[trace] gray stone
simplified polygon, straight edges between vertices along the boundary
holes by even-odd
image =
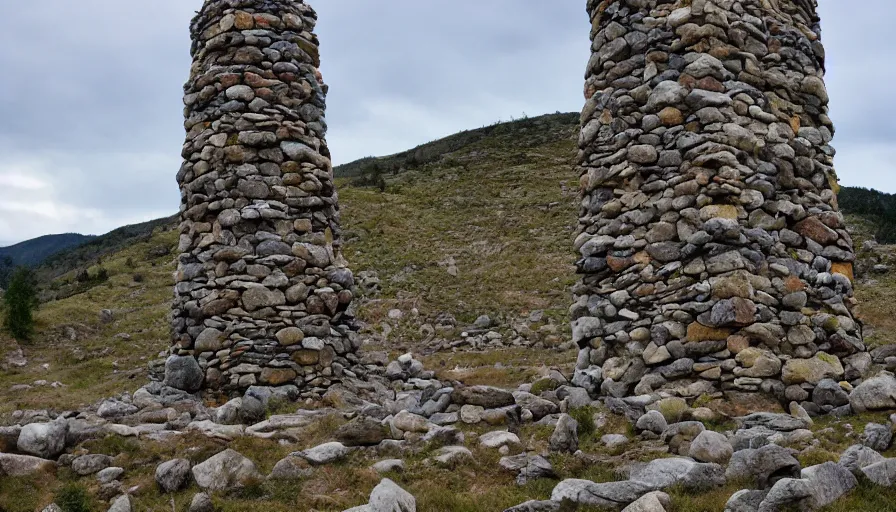
[[[668,494],[658,491],[654,491],[643,496],[622,510],[622,512],[666,512],[667,508],[671,506],[671,498]]]
[[[550,451],[558,452],[575,453],[578,449],[578,422],[567,414],[561,414],[549,442]]]
[[[829,462],[803,469],[801,473],[802,478],[809,481],[813,486],[812,501],[814,508],[826,507],[854,489],[858,484],[856,477],[848,470],[842,466],[832,462]]]
[[[548,500],[544,501],[531,500],[516,506],[504,510],[504,512],[560,512],[561,507],[561,503]]]
[[[801,467],[794,455],[795,451],[775,445],[769,445],[756,449],[747,449],[738,451],[733,454],[725,474],[728,479],[746,479],[755,480],[760,488],[767,488],[779,479],[788,477],[795,478],[799,477]]]
[[[312,476],[313,472],[309,463],[304,459],[295,455],[290,455],[277,462],[268,478],[270,480],[290,481],[301,480]]]
[[[759,508],[762,502],[768,494],[770,490],[742,490],[733,494],[726,504],[725,512],[756,512]]]
[[[155,480],[163,492],[170,493],[176,492],[186,486],[189,482],[191,466],[190,462],[185,459],[175,459],[163,463],[157,466],[155,473]]]
[[[658,435],[663,433],[668,426],[668,424],[664,416],[658,410],[651,410],[646,413],[637,420],[636,425],[636,429],[640,431],[647,431]]]
[[[371,494],[370,499],[369,508],[371,512],[416,512],[416,500],[412,495],[403,489],[394,482],[388,479],[383,479],[374,489]]]
[[[262,481],[263,477],[258,471],[254,463],[234,450],[228,449],[192,467],[193,477],[200,488],[206,491],[223,491],[242,487],[249,484]]]
[[[47,423],[33,423],[23,426],[17,441],[17,449],[23,453],[46,459],[54,459],[64,451],[66,446],[66,439],[69,429],[67,421],[62,419]]]
[[[868,447],[879,452],[888,450],[892,444],[893,438],[893,433],[890,425],[883,425],[875,423],[868,423],[865,428],[862,440],[863,444]]]
[[[170,355],[166,361],[165,368],[165,375],[164,384],[170,387],[191,393],[198,391],[201,388],[204,381],[204,374],[197,361],[194,357],[186,356]]]
[[[851,472],[855,475],[860,474],[862,469],[866,467],[886,460],[886,458],[875,450],[863,445],[852,445],[844,451],[839,460],[839,464]]]
[[[457,404],[462,405],[470,405],[479,406],[488,409],[493,409],[512,405],[516,404],[513,394],[509,391],[494,387],[488,386],[469,386],[456,389],[452,394],[452,401]]]
[[[720,464],[726,464],[730,459],[733,454],[733,448],[725,436],[713,431],[707,430],[700,433],[691,443],[688,456],[700,462],[708,462]]]
[[[811,482],[805,480],[789,478],[782,478],[774,484],[767,495],[758,508],[758,512],[780,512],[784,507],[797,505],[812,498],[813,493],[815,489]]]
[[[481,447],[495,449],[505,446],[516,447],[522,446],[519,437],[515,434],[505,431],[494,431],[480,435],[479,442]]]
[[[405,471],[405,463],[400,459],[388,459],[375,463],[370,467],[379,474],[392,473],[400,473]]]
[[[718,464],[704,463],[699,463],[690,458],[675,457],[663,459],[658,459],[631,471],[630,480],[634,482],[638,482],[648,486],[653,490],[663,490],[675,486],[690,490],[705,490],[724,485],[725,481],[724,469]]]
[[[885,460],[866,466],[861,469],[862,473],[872,482],[878,485],[886,487],[890,487],[896,484],[896,459],[885,459]]]
[[[896,409],[896,379],[891,373],[883,372],[877,376],[867,380],[856,386],[850,395],[850,403],[853,410],[857,413],[863,413],[869,411]]]
[[[26,477],[41,473],[46,474],[51,474],[55,473],[57,467],[57,463],[42,458],[25,455],[21,455],[4,453],[0,453],[0,475],[4,475],[10,477]]]
[[[466,448],[461,446],[446,446],[439,450],[433,460],[438,465],[450,468],[462,463],[468,462],[474,460],[472,452]]]
[[[323,465],[332,463],[343,459],[351,453],[352,449],[338,442],[330,442],[296,453],[296,454],[314,465]]]
[[[644,483],[629,481],[601,483],[597,483],[586,480],[568,479],[560,482],[552,491],[551,500],[557,502],[568,500],[575,504],[616,509],[627,506],[649,492],[656,490]]]
[[[92,475],[112,465],[113,458],[107,455],[95,454],[81,456],[74,459],[71,464],[72,470],[80,476],[85,476]]]
[[[108,512],[132,512],[132,506],[130,496],[126,495],[122,495],[112,501],[111,505]]]
[[[123,476],[125,472],[124,468],[116,467],[108,467],[96,473],[96,477],[97,481],[101,484],[106,484],[111,483],[118,480]]]
[[[772,413],[766,413],[755,413],[739,419],[743,428],[764,427],[774,431],[785,432],[807,428],[811,425],[803,419],[784,414]]]
[[[189,512],[214,512],[214,506],[211,499],[208,494],[204,493],[197,493],[192,500],[189,508]]]
[[[381,421],[374,418],[361,416],[338,428],[335,434],[336,439],[344,445],[349,447],[358,446],[376,446],[389,436],[388,428],[381,423]]]

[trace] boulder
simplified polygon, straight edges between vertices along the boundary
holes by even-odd
[[[788,432],[808,428],[810,425],[806,420],[794,417],[786,414],[761,412],[752,414],[738,419],[743,428],[747,429],[757,427],[763,427],[780,432]]]
[[[813,357],[808,359],[796,358],[791,359],[786,362],[781,373],[784,384],[789,385],[804,384],[802,383],[816,384],[825,379],[841,380],[844,376],[844,369],[840,360],[835,356],[823,352],[819,352]]]
[[[669,425],[662,413],[656,410],[652,410],[641,416],[636,423],[636,429],[639,431],[647,431],[659,435],[663,433]]]
[[[494,431],[482,435],[479,439],[480,446],[487,448],[497,449],[504,446],[515,447],[522,446],[519,437],[515,434],[505,431]]]
[[[516,404],[513,394],[506,390],[489,386],[469,386],[456,389],[452,394],[452,401],[457,404],[462,405],[470,405],[479,406],[487,409],[491,409],[514,405]]]
[[[350,422],[338,428],[335,434],[336,439],[343,444],[350,447],[361,446],[374,446],[378,444],[389,437],[388,428],[382,424],[380,420],[365,416],[359,416]]]
[[[444,467],[452,468],[459,464],[469,461],[473,461],[474,459],[472,452],[467,448],[460,446],[448,446],[440,449],[432,459],[435,464]]]
[[[187,486],[189,481],[191,466],[190,462],[185,459],[175,459],[163,463],[157,466],[155,473],[155,480],[161,489],[167,493],[173,493]]]
[[[124,468],[116,467],[108,467],[96,473],[96,478],[99,483],[102,484],[112,483],[113,482],[120,479],[125,472]]]
[[[728,462],[733,454],[733,448],[731,444],[725,436],[714,431],[706,430],[698,435],[691,443],[688,455],[699,462],[725,464]]]
[[[309,477],[313,474],[313,470],[310,466],[309,462],[302,458],[294,455],[289,455],[276,463],[271,473],[268,477],[269,480],[301,480]]]
[[[524,453],[519,455],[503,457],[500,459],[499,464],[502,468],[518,475],[516,480],[518,485],[525,485],[528,481],[541,478],[553,478],[556,476],[551,463],[542,456],[538,455]]]
[[[190,502],[189,512],[213,512],[215,511],[213,503],[208,494],[204,493],[197,493]]]
[[[0,476],[19,477],[29,476],[41,473],[51,474],[56,472],[57,467],[56,463],[42,458],[25,455],[18,455],[14,454],[0,453]]]
[[[108,512],[132,512],[132,506],[130,496],[125,494],[113,500],[109,509],[108,508]]]
[[[852,445],[840,456],[839,464],[851,472],[855,475],[860,474],[863,468],[886,460],[886,458],[875,450],[863,445]]]
[[[801,467],[794,455],[795,451],[775,445],[768,445],[757,449],[746,449],[735,452],[730,461],[725,475],[729,480],[736,479],[754,479],[760,488],[768,488],[778,480],[782,478],[799,478]]]
[[[586,480],[568,479],[560,482],[554,489],[551,495],[551,500],[557,502],[568,500],[575,504],[580,505],[617,509],[627,506],[654,489],[649,485],[639,482],[629,481],[598,483]]]
[[[770,490],[753,490],[745,489],[734,493],[726,504],[725,512],[756,512],[764,499],[768,494]]]
[[[374,489],[371,494],[370,499],[369,508],[371,512],[416,512],[416,500],[412,495],[403,489],[394,482],[388,479],[383,479]]]
[[[801,475],[803,479],[808,481],[813,485],[812,500],[813,508],[823,508],[833,503],[838,499],[853,490],[859,484],[856,478],[847,468],[832,462],[822,464],[802,469]]]
[[[855,413],[863,413],[869,411],[896,409],[896,378],[892,373],[886,372],[882,373],[859,384],[852,392],[849,397],[852,408]]]
[[[671,505],[671,498],[668,494],[658,491],[654,491],[643,496],[622,510],[622,512],[665,512]]]
[[[549,447],[551,451],[558,452],[575,453],[578,449],[578,422],[567,414],[561,414],[549,442]]]
[[[887,459],[867,466],[861,469],[862,473],[872,482],[878,485],[886,487],[890,487],[896,484],[896,459]]]
[[[426,433],[433,425],[425,417],[406,411],[401,411],[392,418],[392,425],[396,428],[404,432]]]
[[[380,461],[372,465],[371,468],[379,474],[404,472],[405,468],[405,463],[400,459],[388,459],[386,460]]]
[[[807,508],[800,505],[811,499],[815,490],[813,485],[807,480],[788,478],[782,478],[775,483],[759,506],[757,512],[779,512],[787,507],[792,506],[800,510]]]
[[[242,487],[248,484],[261,481],[263,478],[252,461],[232,449],[228,449],[191,468],[193,476],[200,488],[206,491],[223,491]]]
[[[862,443],[868,447],[879,452],[888,450],[892,444],[893,438],[893,433],[890,425],[885,425],[874,423],[868,423],[865,428],[862,438]]]
[[[723,485],[725,481],[724,470],[720,465],[709,463],[699,463],[690,458],[675,457],[671,458],[658,459],[640,467],[636,467],[631,473],[630,481],[641,483],[653,490],[663,490],[675,486],[688,490],[704,490]]]
[[[303,458],[313,465],[323,465],[332,463],[343,459],[351,453],[352,449],[338,442],[329,442],[294,454]]]
[[[68,424],[63,418],[49,423],[31,423],[23,427],[17,441],[17,447],[19,452],[47,459],[54,459],[64,451],[66,446],[66,438],[69,429]]]
[[[71,466],[73,471],[80,476],[86,476],[95,474],[104,469],[112,465],[113,460],[111,456],[96,454],[89,454],[75,458],[72,462]]]
[[[164,384],[173,388],[192,393],[196,392],[200,390],[204,381],[204,374],[196,359],[191,356],[186,356],[170,355],[166,361],[165,366],[165,371]]]

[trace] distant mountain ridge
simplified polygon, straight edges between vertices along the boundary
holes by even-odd
[[[6,247],[0,247],[0,260],[9,257],[12,261],[13,265],[36,266],[51,256],[70,248],[77,247],[98,237],[91,235],[85,235],[74,233],[65,233],[67,234],[47,235],[25,241]]]

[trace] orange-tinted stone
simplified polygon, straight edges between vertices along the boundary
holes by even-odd
[[[838,273],[847,276],[851,281],[855,281],[854,269],[854,265],[852,263],[844,262],[836,262],[832,264],[831,273]]]
[[[731,329],[719,328],[714,328],[703,325],[698,322],[694,322],[688,326],[687,333],[687,341],[692,342],[713,341],[726,340],[731,334]]]

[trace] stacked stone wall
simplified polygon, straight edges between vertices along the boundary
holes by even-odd
[[[812,391],[821,380],[857,380],[870,363],[853,313],[853,243],[837,207],[832,125],[824,81],[824,55],[815,1],[717,0],[589,0],[593,47],[587,71],[579,157],[582,195],[578,238],[580,280],[571,310],[574,339],[581,346],[575,380],[595,393],[620,396],[663,390],[690,397],[727,391],[771,393],[782,401],[799,401],[813,410]]]
[[[169,380],[183,387],[198,387],[198,378],[182,378],[193,357],[202,369],[205,388],[234,392],[255,385],[296,385],[307,393],[323,391],[356,363],[357,340],[348,311],[352,298],[353,277],[341,255],[338,199],[329,152],[326,143],[325,101],[327,89],[319,72],[318,40],[313,32],[317,14],[301,0],[207,0],[191,24],[193,63],[184,96],[186,140],[183,150],[184,163],[177,176],[182,192],[180,240],[173,318],[173,356],[169,360]]]

